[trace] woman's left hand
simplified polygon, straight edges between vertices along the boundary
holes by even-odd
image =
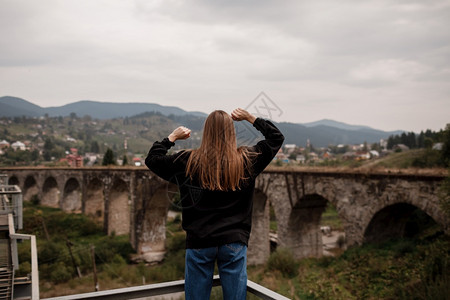
[[[171,142],[175,142],[176,140],[185,139],[189,138],[190,136],[191,130],[183,126],[181,126],[177,128],[170,134],[168,138]]]

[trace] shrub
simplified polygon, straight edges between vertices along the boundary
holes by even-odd
[[[282,248],[278,248],[275,252],[270,255],[267,265],[267,269],[273,271],[278,270],[284,276],[290,278],[294,277],[298,275],[298,270],[299,264],[294,258],[292,254],[288,249]]]
[[[72,277],[72,271],[67,268],[71,268],[62,263],[58,263],[58,264],[53,265],[53,267],[50,274],[50,280],[55,283],[62,283],[67,281],[71,279]]]
[[[66,250],[66,249],[63,244],[54,242],[47,242],[40,245],[39,246],[39,254],[38,252],[39,262],[42,263],[51,264],[56,262],[60,257],[60,256],[64,256],[67,255]]]
[[[111,236],[106,236],[96,242],[96,263],[107,263],[112,262],[116,254],[118,254],[128,261],[130,258],[130,254],[134,252],[131,245],[128,240],[128,237],[124,236],[119,237]]]
[[[26,276],[31,273],[31,266],[30,262],[26,261],[20,263],[20,266],[18,271],[16,271],[15,276],[19,277]]]
[[[37,196],[36,194],[32,196],[30,200],[30,202],[34,205],[39,205],[40,203],[40,198],[39,200],[38,194]]]
[[[394,253],[394,257],[397,258],[404,256],[405,254],[414,252],[416,249],[416,248],[414,240],[404,239],[403,239],[393,244],[392,249],[392,250]]]
[[[186,241],[186,236],[184,232],[178,232],[173,235],[173,237],[167,241],[167,249],[168,255],[177,253],[177,252],[186,250],[185,249]]]
[[[450,260],[443,244],[435,244],[427,249],[427,256],[425,259],[424,265],[420,275],[420,281],[414,285],[404,293],[403,299],[411,299],[426,300],[430,299],[437,300],[446,300],[450,299]]]
[[[445,163],[443,160],[439,151],[430,149],[427,149],[423,151],[421,156],[417,157],[413,160],[412,165],[414,167],[423,168],[444,167],[445,167]]]

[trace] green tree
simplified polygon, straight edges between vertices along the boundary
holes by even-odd
[[[31,158],[32,162],[36,162],[39,158],[39,151],[36,149],[32,151],[31,154]]]
[[[433,141],[432,138],[428,137],[425,137],[424,142],[424,147],[427,149],[431,149],[433,145]]]
[[[422,130],[418,137],[417,144],[418,148],[424,148],[424,143],[425,135],[423,131]]]
[[[125,156],[124,154],[123,159],[122,165],[128,165],[128,159],[126,155]]]
[[[381,152],[381,148],[379,143],[374,143],[371,145],[371,149],[376,151]]]
[[[109,148],[108,148],[103,158],[102,165],[105,166],[109,165],[113,165],[117,164],[115,162],[114,155],[113,151]]]
[[[52,152],[55,146],[55,145],[51,138],[47,138],[45,141],[44,146],[43,156],[44,160],[49,161],[50,161],[52,156]]]
[[[54,146],[55,146],[51,138],[47,138],[45,141],[44,145],[44,149],[45,151],[49,151],[53,150]]]
[[[91,152],[95,153],[99,153],[100,152],[100,148],[98,142],[94,140],[94,141],[91,142]]]
[[[395,145],[396,143],[395,138],[392,134],[391,136],[389,136],[387,143],[387,149],[391,150]]]
[[[407,136],[407,143],[406,145],[412,149],[417,148],[416,136],[414,132],[409,132]]]

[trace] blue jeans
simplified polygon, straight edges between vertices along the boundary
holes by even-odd
[[[247,279],[247,246],[241,243],[230,243],[222,246],[198,249],[186,249],[185,288],[185,296],[186,300],[210,300],[215,262],[217,260],[218,269],[223,292],[223,300],[241,300],[246,299]]]

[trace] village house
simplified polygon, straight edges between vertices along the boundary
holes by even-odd
[[[133,164],[136,166],[141,166],[142,164],[142,159],[138,157],[135,157],[131,160],[133,160]]]
[[[322,158],[322,159],[326,160],[330,160],[334,158],[334,155],[328,151],[327,151],[323,153]]]
[[[83,160],[82,156],[78,154],[78,149],[74,148],[71,148],[70,150],[70,154],[68,154],[67,153],[66,158],[61,159],[60,162],[67,162],[70,167],[83,167]]]
[[[372,158],[375,158],[380,157],[380,153],[379,152],[375,150],[373,150],[369,151],[369,152]]]
[[[370,153],[366,151],[357,151],[356,154],[356,160],[366,160],[370,159]]]
[[[11,148],[15,150],[13,151],[22,150],[22,151],[26,150],[26,145],[23,143],[19,141],[14,142],[16,143],[11,144]]]
[[[347,160],[351,160],[355,158],[356,156],[356,152],[350,151],[347,152],[342,155],[342,159]]]
[[[285,153],[289,154],[288,155],[294,152],[296,148],[296,145],[294,144],[286,144],[285,146],[284,144]]]
[[[434,145],[433,143],[432,149],[435,150],[441,151],[443,149],[443,145],[445,144],[441,143],[435,143]]]
[[[85,153],[84,158],[85,161],[86,159],[86,166],[93,166],[96,162],[98,158],[98,154],[96,153]]]
[[[278,161],[287,162],[285,163],[289,162],[288,155],[285,154],[281,152],[282,153],[277,153],[276,157],[275,155],[275,160],[280,160]]]
[[[304,164],[306,160],[305,156],[301,154],[300,154],[296,156],[296,162],[301,163],[299,164]]]
[[[2,140],[0,143],[0,150],[2,150],[6,149],[10,147],[10,143],[5,140]]]
[[[30,150],[32,147],[32,142],[28,140],[27,140],[23,142],[25,146],[26,150]]]
[[[393,149],[395,151],[408,151],[409,149],[409,147],[403,144],[398,144],[394,146]]]
[[[309,160],[314,162],[319,160],[319,158],[318,154],[317,154],[313,152],[312,152],[308,154],[309,156]]]

